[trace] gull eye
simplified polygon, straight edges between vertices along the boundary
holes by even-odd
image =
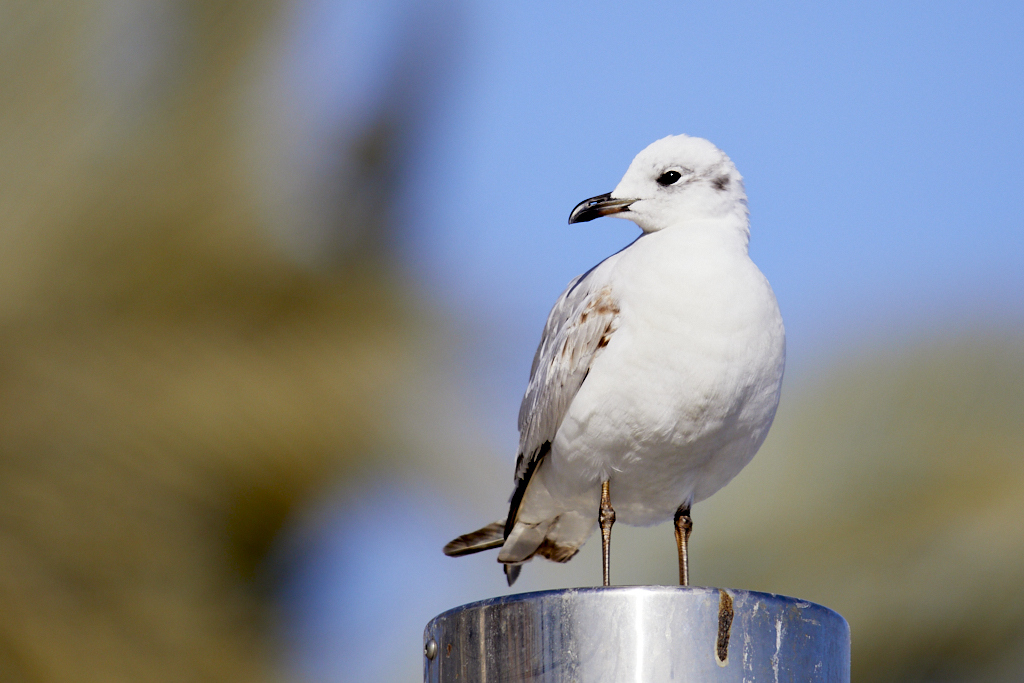
[[[677,171],[673,170],[669,170],[660,175],[657,179],[657,183],[662,186],[668,186],[673,184],[681,178],[681,174]]]

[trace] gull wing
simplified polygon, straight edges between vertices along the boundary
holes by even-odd
[[[559,298],[549,314],[540,343],[533,361],[530,380],[519,413],[520,446],[516,469],[516,487],[511,500],[509,515],[505,527],[506,538],[514,526],[520,505],[533,472],[550,449],[550,445],[571,403],[587,375],[594,359],[609,342],[619,323],[619,306],[608,280],[607,260],[573,280]]]

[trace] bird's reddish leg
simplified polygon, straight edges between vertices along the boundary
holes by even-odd
[[[692,528],[692,521],[690,515],[690,509],[688,505],[683,505],[678,508],[674,517],[674,522],[679,564],[679,582],[681,586],[689,586],[688,548],[688,543]]]
[[[609,481],[605,480],[602,484],[602,489],[599,516],[602,538],[603,564],[603,586],[610,586],[610,535],[612,526],[615,521],[615,513],[610,503],[610,492]]]

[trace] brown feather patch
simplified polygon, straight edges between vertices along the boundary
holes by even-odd
[[[578,552],[579,547],[567,544],[554,542],[547,538],[546,537],[535,553],[552,561],[563,563],[568,561]]]
[[[588,305],[584,313],[585,314],[592,310],[598,314],[604,316],[620,314],[620,309],[612,294],[611,287],[605,287],[594,298]],[[583,315],[581,321],[586,319]]]

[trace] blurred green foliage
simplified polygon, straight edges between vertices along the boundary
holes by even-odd
[[[249,171],[239,124],[262,53],[281,21],[276,3],[227,1],[162,3],[171,12],[155,28],[178,36],[155,84],[127,94],[104,84],[97,54],[112,47],[103,41],[137,38],[132,27],[111,38],[109,24],[134,5],[70,1],[60,3],[6,2],[0,30],[0,342],[0,670],[4,681],[251,681],[277,678],[272,613],[255,572],[279,528],[298,504],[392,439],[382,417],[396,399],[396,379],[409,370],[412,332],[385,255],[372,239],[360,241],[341,266],[312,271],[293,263],[271,239]],[[356,159],[357,171],[371,178],[380,153]]]

